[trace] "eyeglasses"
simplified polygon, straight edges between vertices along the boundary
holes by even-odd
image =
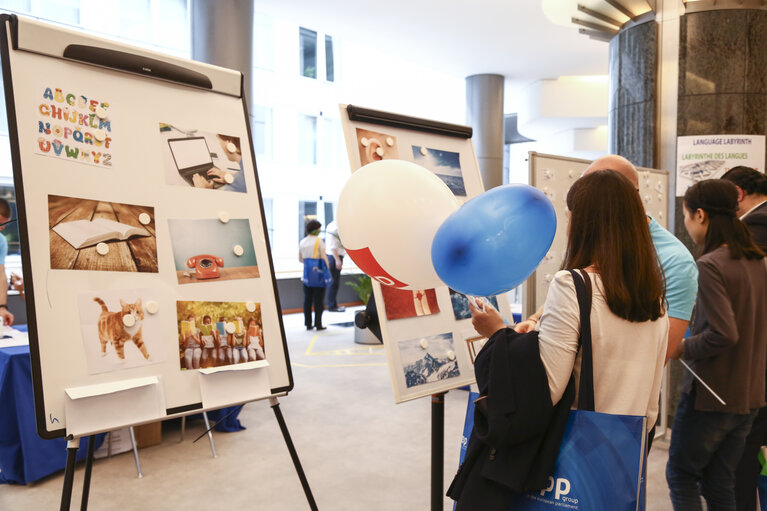
[[[3,227],[11,223],[16,222],[17,219],[14,218],[14,219],[9,220],[5,222],[0,223],[0,227]]]

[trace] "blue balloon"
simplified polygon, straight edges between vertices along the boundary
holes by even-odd
[[[432,263],[440,279],[451,288],[468,295],[483,296],[495,295],[509,291],[523,282],[529,277],[549,250],[556,232],[556,216],[554,208],[549,199],[539,190],[531,186],[519,184],[511,184],[494,188],[468,201],[446,219],[437,231],[432,243]]]

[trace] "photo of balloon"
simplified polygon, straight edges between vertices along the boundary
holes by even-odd
[[[507,292],[525,281],[532,273],[551,247],[556,230],[556,217],[553,205],[543,192],[529,185],[514,184],[496,187],[469,200],[447,218],[437,231],[433,239],[431,254],[434,269],[444,283],[463,294],[478,296],[489,296]]]
[[[428,170],[412,162],[391,159],[378,161],[365,165],[353,173],[341,192],[338,202],[337,220],[340,238],[349,256],[362,271],[382,284],[401,289],[419,290],[443,285],[432,264],[432,241],[436,232],[448,216],[457,210],[460,204],[445,183]]]

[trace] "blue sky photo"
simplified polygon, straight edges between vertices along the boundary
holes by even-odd
[[[467,196],[460,165],[460,154],[455,152],[440,150],[413,145],[412,147],[414,162],[428,169],[440,178],[450,189],[457,196]]]

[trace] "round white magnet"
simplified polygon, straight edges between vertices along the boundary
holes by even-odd
[[[229,215],[228,213],[224,211],[220,211],[218,214],[218,219],[223,223],[228,223],[230,219]]]
[[[145,307],[147,312],[150,314],[155,314],[157,313],[159,309],[159,305],[156,301],[152,300],[151,300],[147,302]]]
[[[228,184],[232,184],[234,181],[234,176],[231,174],[228,173],[224,175],[224,181]]]
[[[249,312],[255,312],[256,308],[256,304],[253,302],[247,302],[246,305],[246,310]]]
[[[659,211],[658,216],[658,218],[663,219],[664,214],[663,213],[662,211]]]
[[[240,245],[236,245],[233,247],[233,251],[235,255],[239,257],[243,255],[244,251],[243,247]]]
[[[551,274],[545,274],[544,279],[545,282],[550,283],[553,279],[553,275]]]
[[[96,250],[98,254],[103,256],[108,254],[109,252],[109,247],[106,243],[102,242],[96,245]]]
[[[449,360],[454,360],[456,356],[454,351],[451,350],[447,352],[447,356]]]
[[[96,129],[93,134],[95,139],[100,142],[103,142],[106,138],[106,132],[102,129]]]
[[[387,137],[386,140],[386,144],[391,147],[392,146],[394,145],[394,141],[392,137]]]
[[[95,112],[97,116],[101,119],[105,119],[106,118],[108,114],[106,109],[100,106],[99,106],[95,108]]]
[[[384,155],[384,151],[382,147],[377,147],[374,153],[380,157],[383,157]]]
[[[426,156],[428,155],[428,151],[427,148],[422,146],[420,149],[420,153],[424,156]]]
[[[148,225],[151,221],[151,217],[149,214],[145,213],[141,213],[138,218],[139,222],[143,225]]]
[[[366,147],[369,145],[369,141],[366,137],[362,137],[360,140],[360,144],[364,147]]]
[[[429,344],[428,340],[424,338],[425,339],[421,339],[420,344],[421,348],[423,349],[427,349],[429,345]]]
[[[232,322],[227,322],[225,328],[226,332],[230,334],[231,334],[235,333],[236,329],[236,325]]]
[[[122,321],[125,326],[130,328],[130,327],[134,326],[136,322],[135,318],[132,314],[128,314],[128,315],[123,316]]]
[[[226,145],[226,147],[227,151],[231,153],[235,153],[237,149],[236,145],[232,142],[228,142]]]

